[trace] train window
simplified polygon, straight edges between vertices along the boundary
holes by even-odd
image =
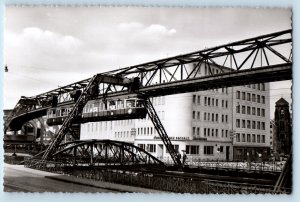
[[[117,103],[117,109],[123,109],[124,107],[124,101],[122,100],[118,100]]]
[[[61,116],[61,110],[59,109],[57,109],[56,114],[56,116]]]
[[[97,103],[95,104],[93,104],[93,112],[98,112],[98,110]]]
[[[116,109],[116,105],[115,101],[110,101],[109,104],[109,109],[114,110],[112,109]]]
[[[142,107],[142,101],[138,100],[136,102],[136,107]]]
[[[126,103],[126,108],[130,108],[135,107],[135,100],[127,100]]]

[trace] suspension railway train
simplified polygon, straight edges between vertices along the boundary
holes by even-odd
[[[134,96],[127,96],[125,97],[119,97],[112,99],[107,99],[106,101],[100,100],[92,100],[88,101],[84,108],[83,107],[82,115],[78,117],[75,117],[74,122],[77,123],[93,122],[102,121],[107,121],[129,119],[137,119],[146,117],[147,111],[144,105],[145,99]],[[50,126],[57,125],[61,125],[67,117],[72,110],[73,105],[69,105],[60,107],[50,108],[47,112],[47,124]]]

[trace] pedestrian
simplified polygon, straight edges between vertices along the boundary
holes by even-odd
[[[187,158],[186,154],[184,152],[183,157],[183,165],[184,165]]]

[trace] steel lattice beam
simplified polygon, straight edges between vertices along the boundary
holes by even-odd
[[[199,75],[199,69],[205,67],[211,76],[221,75],[228,72],[234,74],[238,72],[250,69],[251,70],[264,67],[289,66],[288,76],[279,77],[281,76],[272,77],[272,81],[291,79],[291,67],[292,63],[291,56],[291,52],[286,56],[286,44],[291,51],[292,35],[292,29],[278,32],[260,36],[206,49],[190,53],[167,58],[124,68],[107,72],[100,74],[107,77],[102,78],[102,83],[99,84],[99,96],[104,95],[109,95],[114,96],[114,94],[124,91],[128,91],[128,83],[131,83],[129,79],[140,78],[140,91],[142,91],[150,96],[158,96],[159,94],[153,93],[153,89],[170,84],[171,85],[178,84],[175,91],[169,94],[174,94],[184,92],[189,92],[186,90],[179,90],[185,88],[184,83],[189,81],[194,82],[194,78],[204,78],[203,75]],[[58,96],[58,105],[70,104],[70,102],[74,102],[69,94],[75,90],[82,90],[87,86],[91,79],[90,78],[65,86],[34,96],[27,98],[21,98],[12,112],[11,118],[27,112],[31,111],[36,107],[45,107],[50,105],[47,101],[54,96]],[[21,104],[26,99],[27,101],[31,100],[39,104]],[[217,73],[213,71],[213,67],[219,70]],[[268,75],[263,77],[267,79]],[[263,78],[261,80],[256,82],[262,82]],[[223,84],[224,87],[229,84]],[[274,69],[273,73],[277,73]]]

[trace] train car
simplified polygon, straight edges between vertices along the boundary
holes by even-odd
[[[72,110],[72,106],[62,106],[64,107],[60,107],[50,108],[47,112],[47,120],[46,122],[48,126],[61,125],[63,125],[62,124],[68,115],[71,111]]]
[[[89,101],[86,105],[83,110],[82,117],[82,122],[108,121],[114,120],[133,119],[146,118],[147,111],[144,106],[145,100],[136,96],[127,96],[125,97],[121,97],[117,98],[109,99],[104,102],[101,100],[97,100]]]

